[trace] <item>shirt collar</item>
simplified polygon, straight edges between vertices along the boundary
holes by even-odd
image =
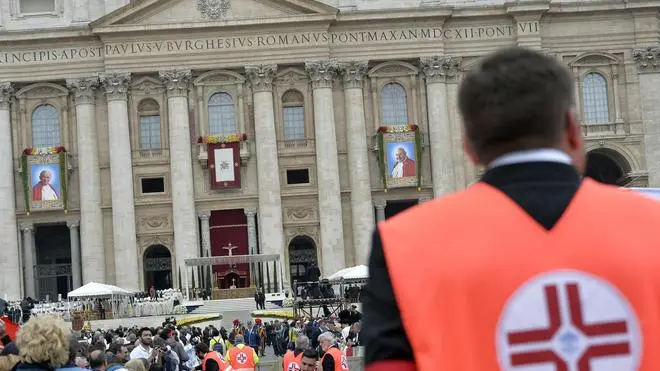
[[[548,148],[544,149],[536,149],[513,152],[501,156],[497,158],[488,165],[488,170],[496,167],[529,162],[551,162],[567,164],[571,164],[572,162],[571,158],[564,152],[557,149]]]

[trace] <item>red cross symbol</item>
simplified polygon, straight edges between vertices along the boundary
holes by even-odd
[[[246,354],[244,352],[240,352],[237,356],[236,358],[239,364],[244,364],[246,363],[248,359]]]
[[[556,371],[592,371],[609,370],[630,371],[635,370],[640,358],[641,342],[636,319],[625,298],[608,283],[600,280],[596,281],[592,277],[572,274],[572,280],[560,274],[553,279],[547,279],[529,283],[513,296],[500,322],[499,341],[500,361],[506,364],[505,369],[552,365]],[[525,308],[531,311],[539,307],[538,302],[542,296],[545,309],[535,311],[541,313],[534,318],[525,318]],[[615,361],[621,363],[613,368],[601,366]],[[588,315],[599,320],[588,320]],[[546,324],[538,326],[539,322]]]

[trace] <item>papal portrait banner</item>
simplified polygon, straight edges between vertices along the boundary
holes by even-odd
[[[207,145],[208,155],[208,164],[211,189],[230,189],[241,188],[240,155],[240,142],[246,140],[246,134],[234,134],[226,136],[215,136],[203,137],[198,140],[198,143],[203,143]]]
[[[62,210],[67,211],[67,157],[65,147],[47,147],[45,148],[28,148],[23,151],[22,158],[22,166],[23,184],[25,196],[25,206],[28,213],[34,211],[43,211]]]
[[[419,132],[419,128],[415,125],[398,125],[396,126],[385,126],[378,129],[377,137],[379,150],[379,160],[381,172],[385,190],[390,188],[416,187],[421,188],[421,140]]]

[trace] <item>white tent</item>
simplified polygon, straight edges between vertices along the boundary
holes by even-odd
[[[360,265],[356,266],[342,269],[327,278],[330,280],[347,279],[353,279],[366,278],[369,276],[368,271],[368,267],[365,265]]]
[[[68,293],[68,298],[95,298],[119,296],[128,296],[132,294],[130,292],[115,286],[91,282],[79,288]]]

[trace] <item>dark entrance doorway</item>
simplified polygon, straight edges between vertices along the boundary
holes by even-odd
[[[35,229],[36,269],[37,295],[39,300],[45,301],[46,300],[57,301],[60,294],[64,299],[72,289],[73,284],[72,279],[70,233],[69,228],[65,225],[37,225]]]
[[[388,200],[385,209],[385,215],[386,219],[390,218],[401,212],[402,212],[409,208],[416,206],[420,202],[417,200],[391,200],[393,201]]]
[[[595,180],[602,183],[611,185],[624,186],[628,183],[629,179],[628,173],[630,172],[629,166],[626,160],[621,155],[614,151],[607,149],[598,149],[588,153],[587,158],[587,165],[586,176],[590,177]]]
[[[320,277],[320,271],[318,268],[318,264],[316,246],[313,240],[307,236],[297,236],[289,243],[289,256],[290,276],[291,282],[304,282],[317,281]]]
[[[161,290],[168,289],[173,287],[172,276],[172,262],[170,250],[168,248],[162,245],[152,245],[144,252],[144,274],[145,288],[147,293],[151,287],[154,286],[156,290]]]

